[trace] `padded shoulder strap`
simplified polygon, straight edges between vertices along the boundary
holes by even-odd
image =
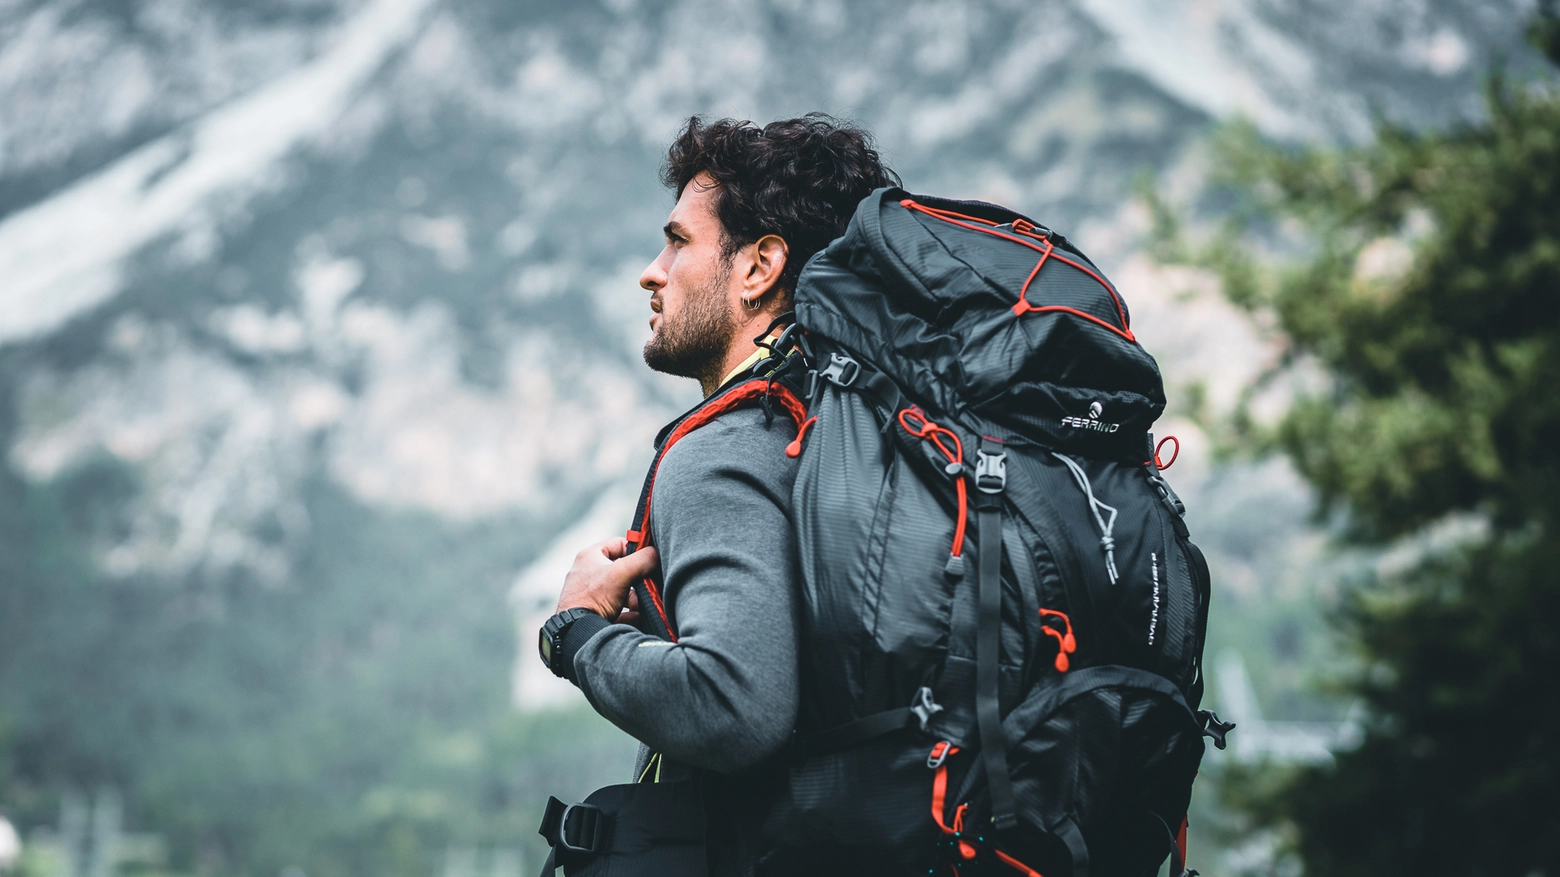
[[[629,554],[654,542],[650,529],[650,514],[656,476],[660,465],[666,454],[679,440],[723,415],[740,408],[778,402],[782,410],[803,430],[807,421],[805,407],[788,387],[759,377],[753,377],[730,387],[709,398],[675,422],[660,444],[643,486],[632,526],[626,534]],[[674,642],[678,639],[666,611],[659,584],[647,577],[633,587],[639,601],[642,622],[647,633]]]

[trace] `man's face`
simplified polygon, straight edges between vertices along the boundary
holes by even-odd
[[[642,274],[639,285],[652,293],[650,326],[653,334],[642,352],[647,365],[656,371],[706,381],[718,378],[737,325],[730,285],[733,263],[723,257],[723,229],[715,212],[716,187],[707,175],[700,174],[685,187],[664,228],[667,245]]]

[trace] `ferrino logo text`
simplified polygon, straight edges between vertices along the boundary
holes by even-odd
[[[1116,432],[1121,424],[1102,421],[1103,409],[1102,403],[1096,400],[1090,404],[1087,418],[1070,416],[1061,418],[1062,425],[1082,429],[1110,433]]]

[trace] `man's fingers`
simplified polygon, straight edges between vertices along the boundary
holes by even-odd
[[[599,543],[595,547],[606,559],[614,561],[624,556],[627,548],[627,540],[623,537],[615,537]]]
[[[636,579],[650,575],[658,565],[658,555],[654,547],[645,547],[615,561],[615,565],[620,566],[625,574],[629,575]]]
[[[584,547],[574,558],[574,563],[589,562],[601,556],[608,560],[617,560],[629,547],[629,540],[620,536],[606,539]]]

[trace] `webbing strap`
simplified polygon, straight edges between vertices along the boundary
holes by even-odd
[[[1205,683],[1202,652],[1206,639],[1208,618],[1211,595],[1211,576],[1206,559],[1201,549],[1189,540],[1184,540],[1198,592],[1199,606],[1196,633],[1197,656],[1196,667],[1196,677],[1188,692],[1188,701],[1191,708],[1195,710],[1200,706],[1205,687]]]
[[[605,819],[600,808],[590,804],[568,805],[553,796],[548,802],[539,832],[547,841],[551,848],[540,877],[552,877],[557,866],[557,852],[560,847],[577,855],[592,856],[601,851],[602,829]]]
[[[917,716],[910,707],[902,707],[873,714],[823,731],[809,737],[807,741],[810,748],[820,752],[838,751],[893,731],[917,725]]]
[[[895,383],[880,372],[870,368],[863,366],[861,376],[855,383],[854,387],[864,394],[877,401],[891,417],[904,407],[903,396]]]
[[[1053,829],[1053,833],[1061,839],[1069,849],[1073,862],[1073,872],[1072,877],[1088,877],[1089,865],[1090,858],[1087,846],[1081,833],[1076,824],[1070,819],[1065,819]],[[1182,877],[1178,874],[1174,877]]]
[[[1164,829],[1169,842],[1169,854],[1171,861],[1171,869],[1168,877],[1185,877],[1186,869],[1184,858],[1184,851],[1182,847],[1183,839],[1178,837],[1176,833],[1163,818],[1153,811],[1148,812],[1159,822]]]
[[[979,570],[978,575],[978,620],[976,650],[977,656],[975,706],[981,753],[992,801],[992,818],[997,830],[1007,830],[1016,825],[1012,789],[1006,761],[1006,744],[1001,723],[999,696],[999,658],[1001,627],[1001,568],[1002,546],[1001,501],[996,495],[977,493]]]

